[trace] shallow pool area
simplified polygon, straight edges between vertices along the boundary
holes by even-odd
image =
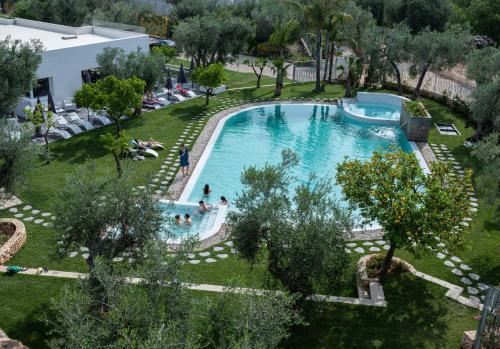
[[[207,213],[199,213],[197,203],[188,203],[172,202],[163,200],[158,203],[164,218],[164,223],[159,235],[169,243],[179,243],[184,238],[192,237],[196,236],[200,239],[204,239],[217,233],[225,219],[226,211],[226,206],[213,205]],[[189,214],[191,219],[191,224],[186,224],[185,219],[185,214]],[[181,216],[181,224],[175,224],[175,215]]]
[[[354,113],[368,117],[378,119],[390,120],[399,121],[401,112],[401,108],[390,104],[382,103],[356,102],[353,103],[345,104],[345,107],[350,109]]]
[[[394,146],[410,152],[415,150],[407,140],[399,126],[383,125],[375,125],[346,117],[342,109],[334,105],[304,104],[276,104],[249,108],[228,116],[221,120],[182,194],[179,201],[197,202],[202,199],[210,203],[218,203],[222,194],[231,202],[243,189],[240,179],[241,174],[245,167],[253,165],[260,167],[267,163],[278,163],[281,158],[281,151],[289,147],[297,153],[300,163],[293,171],[298,180],[297,184],[308,180],[311,173],[335,180],[336,166],[347,157],[368,160],[375,150],[385,151]],[[208,197],[203,195],[202,187],[208,183],[212,190]],[[340,188],[335,186],[333,194],[340,199]]]

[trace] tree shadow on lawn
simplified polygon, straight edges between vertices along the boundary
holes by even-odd
[[[397,277],[392,277],[384,283],[384,290],[388,304],[386,308],[332,304],[311,303],[305,314],[309,326],[299,328],[293,331],[293,336],[285,343],[284,347],[289,348],[382,348],[386,349],[417,348],[441,348],[447,346],[445,335],[447,328],[446,318],[448,310],[442,300],[430,290],[427,282],[405,273]]]
[[[10,338],[18,340],[30,348],[48,348],[47,341],[51,339],[50,332],[54,326],[46,323],[45,319],[49,319],[51,320],[55,319],[55,314],[51,308],[51,302],[39,304],[33,311],[26,314],[24,318],[15,324],[8,334]]]

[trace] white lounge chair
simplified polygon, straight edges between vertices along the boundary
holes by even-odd
[[[159,104],[163,106],[167,106],[168,105],[172,103],[166,98],[164,97],[158,97],[157,99]]]
[[[59,139],[68,139],[72,137],[72,135],[67,131],[63,129],[55,128],[54,128],[50,130],[48,135],[49,137],[53,137]]]
[[[112,121],[106,117],[102,115],[94,113],[91,113],[90,116],[90,120],[94,122],[96,122],[104,126],[109,125],[113,122]]]
[[[195,92],[191,90],[186,90],[186,92],[185,92],[188,96],[192,98],[192,97],[196,97],[197,96]]]
[[[67,113],[65,116],[66,120],[71,123],[75,124],[80,127],[85,129],[87,131],[91,130],[95,128],[90,122],[79,117],[76,113],[72,112],[73,113]]]
[[[155,150],[148,148],[143,148],[137,149],[133,148],[129,148],[129,152],[133,155],[131,156],[138,155],[144,156],[149,155],[153,157],[158,158],[158,154]]]
[[[54,119],[54,124],[57,128],[66,130],[74,135],[78,134],[83,132],[81,128],[76,125],[68,123],[68,122],[64,117],[60,116],[56,116]]]
[[[187,98],[183,96],[180,94],[175,93],[174,95],[173,93],[171,97],[179,102],[182,102],[186,100]]]

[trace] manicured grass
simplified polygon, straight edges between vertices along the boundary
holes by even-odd
[[[377,348],[390,349],[413,348],[423,349],[427,348],[454,349],[459,347],[463,331],[477,329],[477,322],[472,318],[479,312],[461,305],[443,296],[444,289],[406,273],[399,276],[390,278],[384,282],[384,290],[386,299],[388,303],[386,308],[332,304],[312,303],[306,316],[310,326],[294,329],[292,337],[284,343],[283,348],[321,349],[325,348],[348,349],[354,348],[367,349]]]
[[[386,308],[318,303],[308,303],[304,315],[309,325],[294,328],[290,339],[284,342],[282,348],[302,348],[306,349],[321,348],[382,348],[386,349],[415,348],[458,348],[463,330],[476,329],[478,323],[472,319],[478,312],[467,308],[443,296],[444,289],[407,274],[390,278],[384,282],[384,290],[388,304]],[[62,279],[18,274],[14,276],[0,275],[0,296],[3,301],[1,305],[0,327],[10,336],[22,341],[31,348],[46,348],[47,332],[50,328],[42,321],[46,314],[53,317],[50,310],[51,298],[58,296],[65,285],[71,285],[75,280]],[[217,294],[192,291],[192,296],[197,298],[218,296]]]

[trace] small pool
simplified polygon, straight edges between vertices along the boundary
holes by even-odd
[[[179,243],[184,238],[196,236],[200,239],[204,239],[217,233],[225,219],[226,211],[226,206],[213,205],[208,212],[202,214],[198,212],[198,203],[188,203],[170,202],[165,200],[159,203],[164,218],[164,222],[160,236],[170,243]],[[191,216],[192,224],[188,225],[183,223],[178,225],[174,221],[176,215],[180,215],[183,222],[186,213]]]
[[[348,108],[353,112],[367,117],[381,119],[394,120],[399,121],[400,117],[400,109],[402,108],[390,104],[361,102],[357,102],[348,104]]]

